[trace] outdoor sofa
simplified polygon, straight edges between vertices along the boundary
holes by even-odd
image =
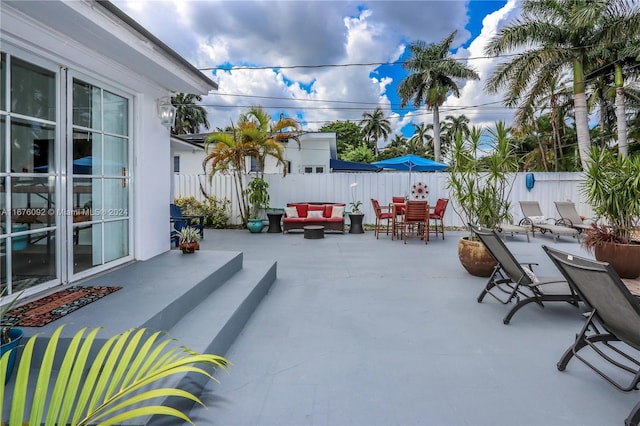
[[[344,233],[345,227],[345,203],[324,203],[304,202],[302,203],[288,203],[285,209],[285,214],[283,220],[283,233],[297,229],[301,230],[306,226],[315,225],[324,226],[324,231],[336,231]]]

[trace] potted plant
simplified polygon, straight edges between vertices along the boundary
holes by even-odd
[[[250,213],[247,225],[247,228],[253,233],[258,233],[262,231],[264,224],[262,214],[269,206],[270,198],[268,191],[269,184],[262,177],[254,177],[248,185],[247,193],[250,206]]]
[[[351,210],[349,214],[350,224],[349,233],[364,233],[363,224],[364,214],[360,209],[362,202],[356,199],[355,191],[359,183],[355,182],[350,184],[351,194],[351,199],[350,206]]]
[[[6,325],[1,327],[0,336],[0,356],[4,356],[5,353],[11,351],[8,362],[7,372],[5,380],[5,384],[8,382],[13,370],[17,350],[16,349],[20,342],[24,334],[23,329],[16,328],[11,325]],[[22,293],[21,293],[5,305],[0,308],[0,320],[5,318],[7,312],[9,312],[18,300]],[[6,290],[6,286],[0,295],[1,297]]]
[[[186,226],[179,230],[176,234],[179,240],[179,246],[183,253],[193,253],[199,249],[199,242],[201,238],[200,234],[197,228],[190,226]]]
[[[631,240],[633,233],[637,231],[638,222],[640,218],[640,157],[636,156],[622,157],[607,149],[602,150],[595,147],[591,150],[590,160],[585,173],[585,179],[581,187],[582,192],[592,209],[600,224],[594,225],[592,230],[586,231],[580,243],[595,255],[596,259],[610,263],[620,277],[633,279],[640,276],[640,244]]]
[[[486,141],[484,129],[472,127],[468,137],[463,139],[460,133],[456,135],[451,150],[451,165],[448,171],[447,187],[453,200],[452,207],[464,223],[470,223],[494,230],[501,223],[511,221],[510,207],[510,195],[518,166],[514,150],[514,143],[509,137],[509,129],[501,122],[497,122],[494,129],[489,130],[490,141]],[[471,234],[461,238],[458,247],[458,256],[463,266],[471,274],[477,276],[490,276],[496,263],[479,240]],[[482,146],[488,144],[491,148],[487,151],[483,150]]]

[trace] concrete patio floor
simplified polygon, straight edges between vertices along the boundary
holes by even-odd
[[[254,234],[239,230],[208,230],[201,249],[243,251],[245,259],[272,259],[278,262],[278,278],[226,355],[233,364],[227,371],[218,374],[219,383],[211,382],[203,398],[208,409],[196,409],[190,414],[197,425],[621,425],[640,397],[640,392],[621,393],[576,359],[561,373],[555,365],[585,320],[578,309],[564,303],[548,303],[544,309],[532,303],[519,311],[508,326],[501,321],[509,308],[488,297],[480,304],[476,300],[487,279],[470,276],[457,259],[457,242],[463,232],[447,232],[445,240],[432,238],[428,245],[413,239],[406,244],[383,235],[377,241],[371,231],[361,234],[327,234],[324,239],[308,240],[301,234]],[[573,238],[562,237],[557,241],[539,234],[528,243],[523,235],[508,239],[507,245],[520,261],[534,261],[540,264],[535,270],[539,276],[559,276],[540,246],[544,244],[591,258]]]

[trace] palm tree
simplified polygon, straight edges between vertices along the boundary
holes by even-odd
[[[405,107],[411,100],[415,108],[419,108],[423,103],[433,111],[434,147],[434,155],[436,162],[441,160],[439,106],[443,104],[449,92],[459,98],[459,89],[454,79],[479,79],[479,75],[471,68],[466,66],[454,58],[450,53],[451,45],[456,33],[456,30],[438,44],[432,43],[428,45],[420,40],[409,44],[410,57],[403,64],[403,68],[411,73],[398,85],[398,94],[401,100],[401,106]]]
[[[371,113],[365,111],[362,115],[362,119],[359,124],[363,128],[363,132],[370,145],[373,149],[375,155],[378,156],[378,142],[380,138],[383,138],[385,142],[391,132],[391,128],[389,120],[384,117],[384,113],[380,107],[378,107]]]
[[[201,103],[202,99],[201,95],[191,94],[179,93],[171,99],[171,103],[176,109],[176,117],[172,131],[173,134],[188,134],[199,133],[201,126],[208,130],[209,128],[209,123],[207,119],[207,111],[201,106],[196,105],[196,101]]]
[[[615,90],[615,111],[618,142],[618,149],[621,156],[626,156],[628,152],[627,139],[627,119],[625,109],[625,75],[638,75],[637,62],[634,52],[640,48],[640,9],[637,4],[629,4],[629,2],[614,2],[606,14],[602,15],[602,22],[597,35],[600,44],[596,46],[592,55],[597,58],[597,65],[605,67],[597,69],[598,74],[603,75],[605,72],[612,77]]]
[[[586,169],[589,160],[590,142],[586,94],[585,69],[588,64],[588,52],[601,43],[612,42],[607,37],[613,30],[608,31],[602,27],[610,24],[609,18],[619,15],[626,7],[627,2],[623,0],[524,0],[522,4],[522,16],[511,25],[502,28],[487,46],[486,53],[492,55],[502,55],[510,52],[524,50],[510,61],[499,65],[488,81],[486,87],[491,93],[497,93],[501,88],[506,88],[505,102],[506,106],[514,106],[520,101],[520,108],[529,108],[546,92],[550,81],[556,81],[563,72],[573,70],[573,87],[575,119],[580,157],[583,169]]]
[[[205,147],[207,154],[203,162],[203,168],[210,166],[209,173],[210,179],[216,172],[232,173],[235,181],[236,194],[242,220],[245,226],[251,213],[248,198],[248,193],[245,187],[245,180],[247,175],[246,164],[247,157],[254,157],[258,164],[259,178],[263,177],[265,161],[267,157],[275,158],[278,166],[283,166],[283,177],[287,173],[285,160],[283,156],[284,152],[281,142],[290,139],[299,140],[299,125],[295,120],[281,116],[277,122],[272,122],[271,116],[260,106],[253,106],[245,113],[241,114],[236,124],[231,126],[231,132],[216,132],[209,135],[205,140]],[[208,147],[213,146],[210,153]]]
[[[446,139],[446,144],[450,146],[452,145],[456,135],[459,131],[463,139],[467,138],[470,133],[469,122],[470,124],[470,119],[463,114],[458,116],[447,115],[442,125],[443,129],[443,134]]]
[[[407,154],[413,154],[421,156],[426,156],[428,152],[433,155],[432,143],[433,137],[428,132],[434,128],[431,124],[420,123],[419,125],[413,124],[414,128],[414,132],[408,142],[407,150]]]

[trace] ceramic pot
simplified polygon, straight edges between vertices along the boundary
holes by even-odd
[[[610,263],[613,268],[621,278],[634,279],[640,277],[640,244],[603,243],[594,247],[594,253],[597,260]]]
[[[262,219],[249,219],[247,225],[247,227],[251,233],[261,233],[264,227],[264,224]]]
[[[23,330],[16,328],[12,328],[8,331],[8,335],[11,340],[8,344],[3,342],[0,346],[0,356],[4,355],[5,352],[11,351],[9,357],[6,377],[5,381],[5,385],[7,384],[11,376],[15,361],[16,356],[17,348],[24,334]]]
[[[479,241],[469,239],[469,237],[463,237],[459,240],[458,249],[458,256],[460,261],[463,266],[471,275],[481,277],[490,277],[496,265],[495,261],[483,244]]]

